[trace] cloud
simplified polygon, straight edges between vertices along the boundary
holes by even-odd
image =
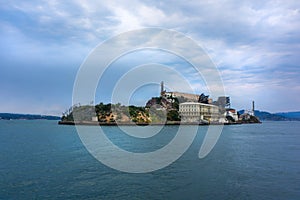
[[[282,105],[284,96],[299,96],[299,81],[300,25],[300,2],[289,0],[283,2],[274,0],[260,1],[256,0],[252,1],[225,0],[215,1],[193,1],[183,2],[173,1],[161,2],[130,0],[120,1],[85,1],[81,0],[69,1],[21,1],[14,0],[0,4],[0,23],[1,67],[0,72],[13,73],[20,68],[72,68],[72,73],[76,72],[80,64],[92,49],[101,42],[121,32],[144,27],[157,27],[173,29],[182,32],[197,41],[208,53],[220,71],[227,93],[240,100],[244,98],[240,91],[248,90],[249,97],[264,99],[264,94],[281,95],[281,99],[269,103],[267,99],[263,100],[261,105],[277,111],[279,106],[283,109],[297,109],[300,101],[295,97],[296,103],[292,105]],[[156,53],[155,59],[160,60],[165,59],[163,63],[167,63],[187,74],[195,88],[200,86],[194,72],[187,72],[189,67],[180,61],[162,54],[160,59]],[[2,79],[0,89],[6,90],[3,85],[12,85],[12,79]],[[141,62],[149,55],[145,54],[140,57],[134,58]],[[246,103],[241,100],[238,106],[243,107]]]

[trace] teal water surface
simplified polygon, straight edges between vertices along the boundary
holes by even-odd
[[[215,147],[208,156],[203,159],[198,159],[198,153],[207,129],[204,125],[199,128],[196,138],[189,149],[178,160],[167,167],[150,173],[140,174],[133,174],[116,171],[102,164],[89,154],[81,142],[75,128],[71,126],[59,126],[56,121],[32,121],[14,120],[10,121],[0,120],[0,199],[138,199],[300,199],[300,122],[266,122],[260,124],[225,126],[221,136]],[[175,135],[178,127],[174,126],[166,126],[158,135],[148,139],[133,138],[125,134],[117,127],[103,127],[109,138],[117,145],[126,150],[136,152],[144,152],[153,151],[166,145]],[[98,127],[85,127],[91,131]]]

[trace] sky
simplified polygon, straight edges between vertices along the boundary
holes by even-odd
[[[98,45],[115,36],[124,32],[141,28],[154,27],[177,31],[191,38],[206,51],[208,55],[216,66],[221,76],[226,94],[231,97],[232,108],[241,109],[251,109],[251,101],[255,100],[257,109],[272,112],[300,111],[300,72],[299,68],[300,58],[300,1],[258,0],[247,1],[239,0],[174,1],[139,1],[135,0],[113,1],[86,1],[82,0],[62,1],[44,1],[40,0],[24,1],[12,0],[0,3],[0,112],[26,113],[59,115],[72,105],[72,98],[73,86],[79,69],[92,50]],[[178,72],[183,72],[197,93],[209,93],[200,77],[193,77],[186,72],[191,68],[186,61],[171,54],[157,50],[143,50],[122,56],[112,64],[104,79],[107,86],[114,85],[117,80],[125,71],[140,65],[151,63],[159,63],[168,67],[176,68]],[[149,98],[158,94],[160,83],[156,82],[137,90],[132,97],[137,99],[138,104],[143,104]],[[95,101],[109,101],[109,87],[100,88],[100,82]],[[160,76],[170,88],[179,82],[170,76]],[[189,92],[182,88],[182,92]]]

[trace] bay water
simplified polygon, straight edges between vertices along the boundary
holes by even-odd
[[[135,174],[121,172],[110,168],[101,163],[90,154],[82,143],[74,126],[66,126],[58,125],[56,121],[32,120],[0,120],[0,199],[6,200],[13,199],[300,199],[300,122],[264,122],[260,124],[248,124],[228,126],[224,126],[221,136],[212,151],[204,159],[199,159],[198,154],[208,127],[200,125],[195,139],[190,147],[177,161],[162,169],[148,173]],[[110,140],[119,147],[131,152],[148,152],[164,147],[177,133],[178,126],[165,126],[159,134],[148,139],[134,138],[125,134],[117,127],[102,127]],[[91,131],[99,127],[85,127]],[[145,130],[152,129],[150,125]]]

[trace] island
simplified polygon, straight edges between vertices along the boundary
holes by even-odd
[[[164,88],[164,83],[161,81],[161,89],[159,97],[153,97],[147,101],[146,106],[140,106],[132,105],[126,106],[119,103],[113,104],[109,103],[105,104],[102,102],[96,105],[74,105],[65,112],[63,114],[59,123],[63,125],[100,125],[104,126],[127,125],[138,125],[142,126],[151,125],[219,125],[230,125],[248,123],[262,123],[254,114],[254,100],[252,103],[252,111],[245,111],[241,114],[230,106],[230,97],[226,96],[221,96],[215,101],[207,95],[203,94],[198,95],[194,94],[179,92],[166,91]]]

